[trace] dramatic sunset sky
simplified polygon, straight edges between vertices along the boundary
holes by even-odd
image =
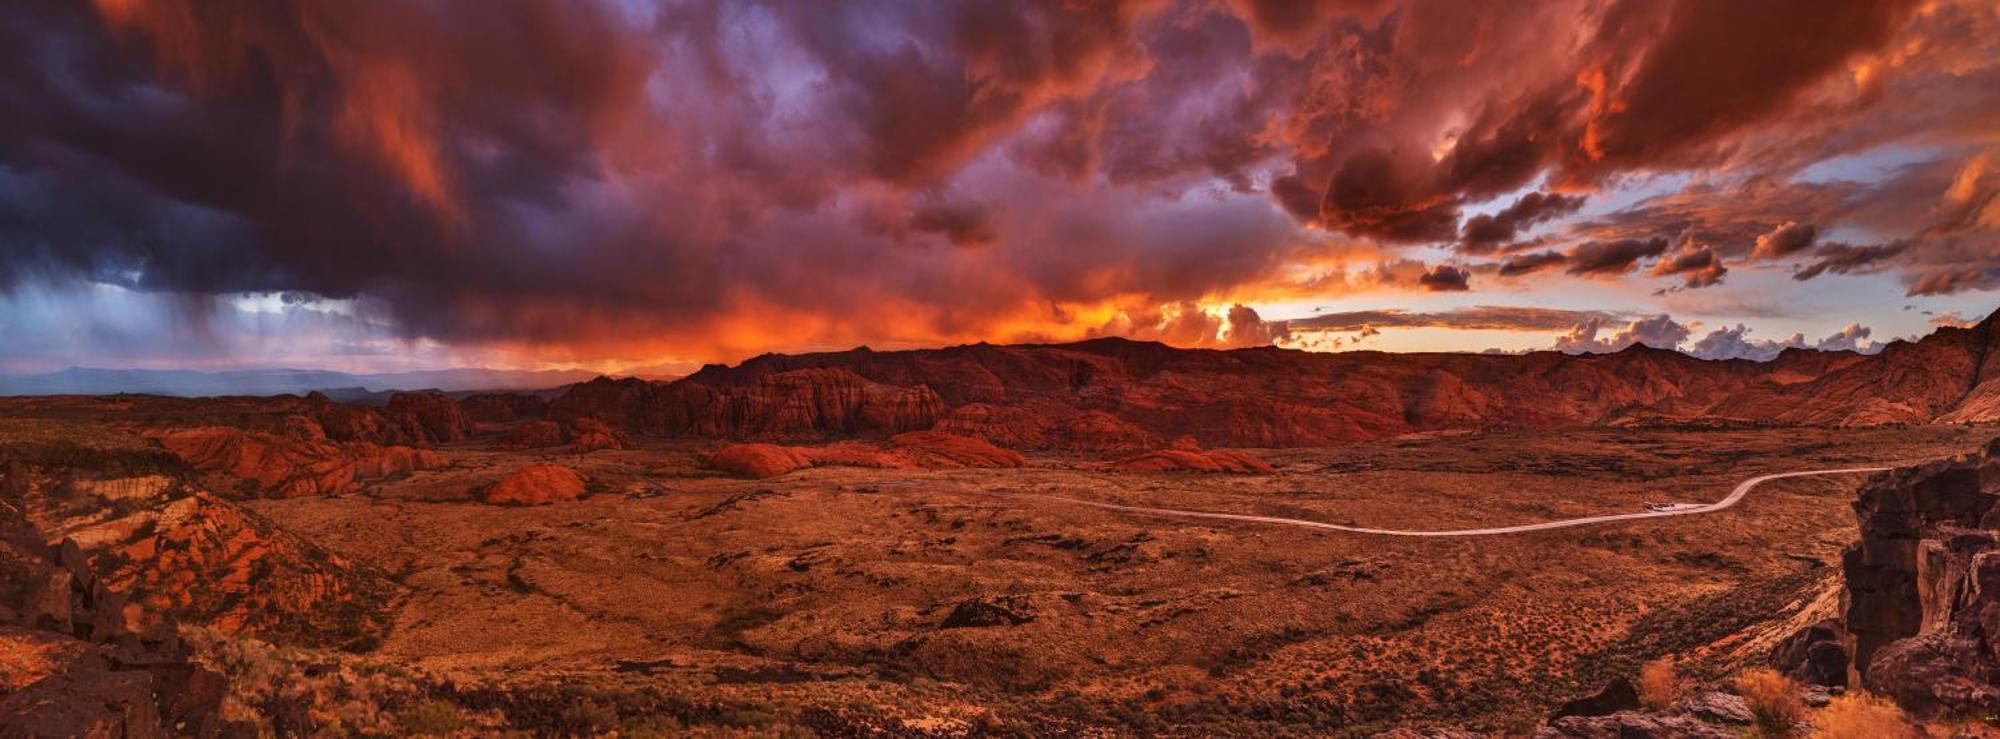
[[[1990,0],[1111,1],[171,0],[13,0],[0,9],[0,372],[64,367],[315,367],[367,371],[436,366],[675,368],[775,351],[1136,337],[1184,345],[1409,350],[1616,349],[1637,340],[1708,356],[1768,357],[1781,345],[1867,348],[2000,308],[2000,4]]]

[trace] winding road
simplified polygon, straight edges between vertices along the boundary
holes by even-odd
[[[1291,518],[1126,505],[1047,494],[1016,492],[996,493],[1001,495],[1039,499],[1136,514],[1189,518],[1227,520],[1301,527],[1361,534],[1412,537],[1463,537],[1499,535],[1559,529],[1613,522],[1703,514],[1725,510],[1737,504],[1757,485],[1771,480],[1796,477],[1885,471],[1890,467],[1864,467],[1786,472],[1753,477],[1737,485],[1728,496],[1714,503],[1670,510],[1604,515],[1500,527],[1430,531],[1368,528]]]

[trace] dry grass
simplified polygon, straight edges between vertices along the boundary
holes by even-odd
[[[1637,681],[1637,689],[1642,703],[1654,710],[1663,710],[1681,698],[1686,693],[1686,684],[1678,675],[1675,660],[1669,656],[1647,662],[1641,667]]]
[[[1836,698],[1817,715],[1811,736],[1817,739],[1914,739],[1921,735],[1901,709],[1890,700],[1865,693],[1850,693]]]
[[[1745,700],[1752,712],[1757,730],[1764,736],[1785,736],[1803,719],[1806,708],[1799,695],[1800,687],[1795,681],[1769,668],[1753,668],[1739,673],[1734,680],[1735,689]]]

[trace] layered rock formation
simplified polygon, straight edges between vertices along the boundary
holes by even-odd
[[[166,449],[218,481],[217,488],[248,497],[293,497],[309,495],[336,495],[357,492],[367,481],[445,466],[448,461],[433,451],[401,446],[384,447],[365,442],[335,443],[309,433],[316,427],[306,426],[297,435],[285,436],[226,427],[202,427],[170,429],[151,433]]]
[[[126,737],[242,735],[247,728],[224,720],[221,707],[225,686],[222,676],[191,661],[172,623],[156,621],[147,629],[133,625],[135,608],[105,582],[71,544],[51,550],[44,543],[44,536],[25,515],[23,467],[0,470],[0,668],[0,734],[25,737],[58,736]]]
[[[99,582],[133,607],[126,620],[137,629],[161,628],[175,620],[282,643],[361,649],[374,644],[389,626],[389,606],[400,590],[381,573],[320,548],[227,501],[200,490],[193,471],[174,458],[140,445],[129,448],[99,449],[4,447],[0,453],[20,460],[20,473],[8,476],[21,490],[20,505],[47,541],[61,541],[63,555],[89,565]]]
[[[472,421],[458,403],[441,392],[395,393],[383,409],[384,415],[401,426],[401,432],[416,444],[445,443],[458,441],[467,437],[473,429]]]
[[[733,439],[797,440],[889,435],[932,427],[943,413],[943,403],[932,389],[875,382],[843,368],[814,368],[714,382],[654,383],[635,379],[613,380],[603,378],[576,386],[550,405],[549,416],[557,420],[600,419],[625,430],[654,435]]]
[[[345,442],[364,442],[382,445],[422,446],[464,440],[473,430],[472,421],[458,402],[438,392],[395,393],[384,407],[377,409],[334,402],[316,391],[303,399],[300,411],[320,425],[329,439]]]

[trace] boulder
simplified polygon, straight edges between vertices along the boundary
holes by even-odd
[[[1603,716],[1574,716],[1557,719],[1536,734],[1538,738],[1551,739],[1562,738],[1585,739],[1733,739],[1741,734],[1741,729],[1708,724],[1686,714],[1666,713],[1658,714],[1626,711]]]
[[[569,468],[554,464],[538,463],[522,468],[484,489],[478,497],[484,502],[497,505],[534,506],[574,500],[585,492],[585,481],[579,474]]]
[[[957,603],[939,627],[946,629],[1021,625],[1036,620],[1036,613],[1025,599],[1010,596],[999,598],[977,598]]]
[[[813,465],[814,461],[806,450],[760,443],[743,443],[728,446],[710,455],[706,462],[709,467],[743,477],[754,479],[770,478]]]
[[[1253,474],[1272,474],[1277,471],[1264,461],[1248,454],[1225,450],[1209,450],[1163,449],[1111,463],[1111,469],[1124,472],[1197,472]]]
[[[903,453],[915,466],[930,469],[960,467],[989,468],[1010,468],[1024,466],[1026,459],[1019,453],[997,447],[981,438],[942,431],[929,430],[904,433],[891,437],[886,444],[887,448]]]
[[[1705,691],[1688,696],[1677,703],[1670,711],[1690,715],[1705,722],[1740,726],[1752,723],[1755,717],[1745,699],[1737,695],[1716,691]]]
[[[1827,620],[1800,629],[1774,647],[1768,662],[1775,669],[1805,684],[1832,687],[1846,687],[1849,662],[1848,652],[1842,641],[1842,629],[1838,621]]]
[[[1629,680],[1622,678],[1614,678],[1595,694],[1568,701],[1559,706],[1552,714],[1551,720],[1572,716],[1600,716],[1637,709],[1641,706],[1637,691]]]

